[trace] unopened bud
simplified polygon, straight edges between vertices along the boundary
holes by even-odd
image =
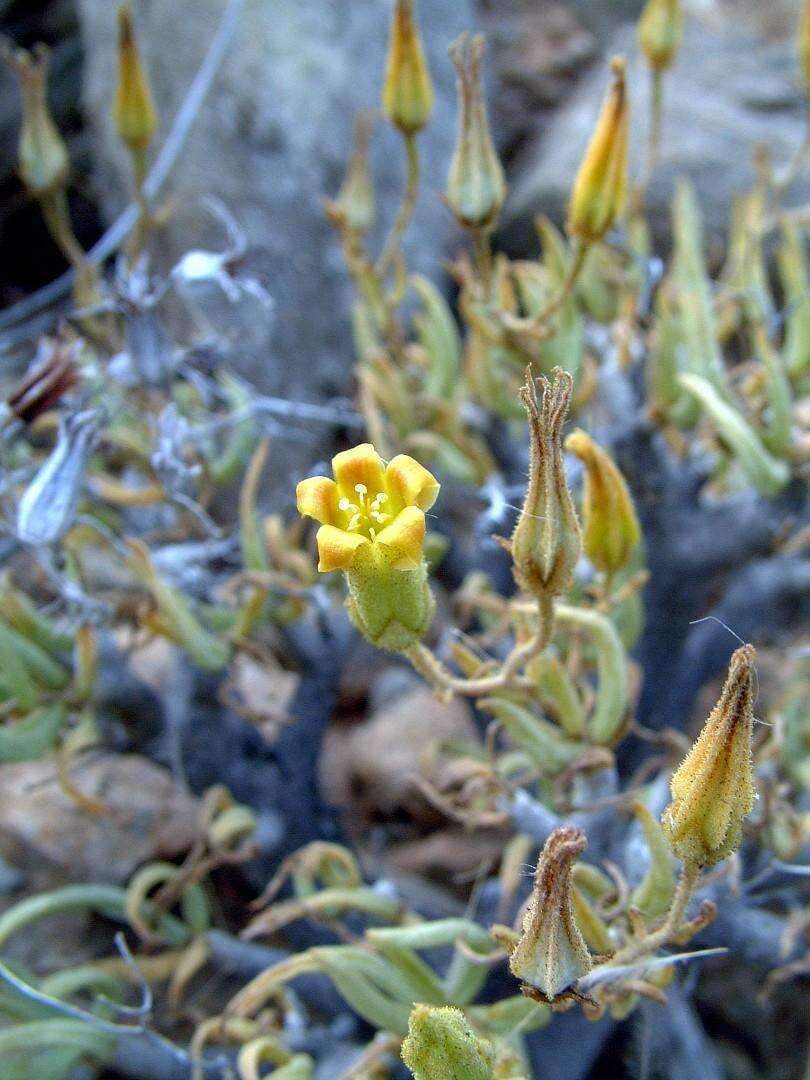
[[[459,105],[458,133],[448,178],[446,197],[448,205],[460,224],[468,228],[487,228],[494,224],[505,198],[506,188],[503,170],[492,140],[481,83],[481,67],[485,42],[483,35],[478,35],[471,39],[463,33],[450,48],[450,56],[456,68]]]
[[[566,440],[565,447],[582,461],[585,468],[582,511],[584,551],[597,570],[610,573],[617,571],[626,566],[641,538],[641,531],[630,494],[623,476],[607,452],[595,443],[587,433],[577,428]]]
[[[651,69],[656,72],[664,71],[672,65],[680,46],[683,32],[683,17],[680,0],[648,0],[639,20],[638,27],[638,38],[639,44]]]
[[[414,135],[426,125],[429,119],[433,102],[433,90],[421,40],[414,16],[414,0],[396,0],[392,23],[382,95],[383,110],[388,119],[406,135]]]
[[[612,226],[624,207],[627,188],[629,109],[625,81],[625,58],[617,57],[612,60],[613,82],[603,106],[598,122],[575,181],[568,214],[568,232],[587,244],[601,239]]]
[[[411,1071],[415,1080],[436,1080],[440,1077],[470,1080],[492,1080],[495,1057],[493,1045],[475,1033],[459,1008],[451,1006],[438,1007],[417,1003],[410,1013],[408,1035],[402,1045],[402,1059]]]
[[[587,847],[586,835],[574,826],[563,826],[555,829],[549,836],[540,855],[531,896],[523,919],[521,936],[509,959],[510,970],[530,990],[539,991],[548,1000],[554,1000],[590,970],[592,961],[574,914],[572,894],[572,869],[576,859]]]
[[[529,482],[525,501],[512,538],[513,571],[519,586],[541,599],[562,595],[570,588],[581,550],[581,534],[565,476],[562,453],[561,436],[573,389],[573,379],[569,373],[555,367],[551,383],[544,377],[540,378],[541,394],[539,400],[535,383],[529,372],[519,395],[527,413],[530,431]]]
[[[326,201],[325,206],[328,217],[339,228],[346,227],[358,233],[364,233],[373,226],[375,214],[375,203],[374,190],[369,168],[368,155],[369,144],[373,122],[373,114],[369,111],[361,111],[356,120],[354,148],[342,185],[335,199]]]
[[[69,171],[69,158],[67,148],[53,120],[47,104],[47,77],[49,62],[49,51],[44,45],[37,45],[31,53],[21,49],[14,51],[10,59],[18,77],[22,99],[22,121],[18,149],[18,169],[20,177],[31,195],[39,198],[60,190],[66,185]]]
[[[118,80],[113,103],[113,115],[120,139],[133,151],[142,151],[147,148],[158,126],[158,119],[147,74],[138,48],[129,4],[122,4],[118,10]]]
[[[662,816],[662,826],[673,852],[684,862],[705,866],[713,865],[731,855],[740,845],[743,820],[753,807],[755,797],[751,753],[753,718],[753,667],[755,651],[751,645],[744,645],[732,655],[728,675],[719,699],[697,740],[671,780],[672,801]]]

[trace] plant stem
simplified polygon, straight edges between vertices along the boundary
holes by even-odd
[[[521,318],[506,312],[501,315],[505,328],[512,332],[532,333],[542,329],[549,320],[569,299],[581,274],[590,245],[587,241],[575,240],[572,258],[565,277],[558,291],[541,310],[532,316]]]
[[[472,232],[473,247],[476,265],[484,290],[485,298],[490,299],[492,280],[492,255],[489,240],[488,230],[476,227]]]
[[[552,597],[538,598],[537,609],[539,620],[539,629],[530,639],[515,646],[503,663],[499,671],[491,676],[475,679],[467,679],[455,676],[435,655],[430,649],[418,642],[403,651],[417,672],[435,687],[448,693],[474,697],[484,696],[508,684],[523,665],[544,650],[550,642],[554,626],[554,602]]]
[[[42,196],[39,201],[41,210],[47,227],[53,239],[68,261],[77,270],[86,264],[86,256],[77,239],[73,230],[66,196],[63,189]]]
[[[420,166],[417,140],[415,134],[408,133],[403,135],[407,159],[407,178],[405,191],[400,209],[376,265],[376,272],[381,281],[385,277],[398,251],[401,240],[412,219],[417,199],[420,176]]]
[[[662,926],[642,939],[631,942],[612,957],[610,963],[627,963],[654,952],[668,943],[677,931],[684,918],[690,901],[695,890],[700,873],[700,868],[695,862],[684,863],[672,903]]]

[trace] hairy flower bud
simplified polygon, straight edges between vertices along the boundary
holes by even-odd
[[[577,456],[585,467],[583,502],[582,509],[584,550],[593,565],[602,572],[615,572],[626,566],[641,538],[641,530],[625,480],[610,456],[581,429],[577,429],[566,438],[565,448]]]
[[[9,57],[18,77],[22,99],[22,120],[18,149],[18,169],[20,177],[31,195],[38,198],[54,193],[66,186],[69,170],[69,160],[67,148],[53,120],[47,104],[47,77],[49,61],[49,51],[44,45],[37,45],[31,53],[18,49]]]
[[[147,148],[158,126],[158,119],[147,74],[138,48],[129,4],[122,4],[118,10],[118,80],[113,103],[113,115],[120,138],[131,150],[142,151]]]
[[[673,852],[684,862],[705,866],[713,865],[731,855],[740,845],[743,820],[753,807],[754,793],[751,751],[753,720],[753,667],[755,651],[751,645],[744,645],[732,655],[728,675],[719,699],[697,740],[671,780],[672,801],[662,815],[662,826]]]
[[[462,34],[451,47],[450,55],[457,72],[457,87],[459,102],[459,118],[457,139],[448,177],[446,201],[461,226],[469,228],[488,228],[494,224],[505,198],[506,188],[503,170],[491,138],[486,107],[481,86],[481,66],[485,44],[483,34],[470,39],[468,34]]]
[[[656,72],[663,72],[672,65],[680,46],[683,32],[683,17],[680,0],[648,0],[639,20],[638,27],[638,42],[651,69]]]
[[[440,1077],[468,1080],[492,1080],[495,1056],[492,1044],[476,1035],[460,1009],[452,1006],[437,1007],[424,1004],[416,1004],[410,1013],[408,1035],[402,1045],[402,1059],[411,1071],[415,1080],[436,1080]]]
[[[537,990],[548,1000],[555,999],[589,971],[592,965],[591,958],[574,916],[571,879],[574,862],[587,846],[585,834],[574,826],[563,826],[555,829],[548,837],[539,858],[532,893],[523,919],[521,937],[509,956],[510,971],[531,990]]]
[[[421,40],[414,16],[414,0],[395,0],[395,4],[382,95],[383,111],[390,121],[406,135],[414,135],[426,125],[429,119],[433,102],[433,90]]]
[[[616,56],[612,61],[613,82],[603,106],[597,125],[574,183],[568,216],[568,230],[571,235],[587,243],[599,240],[608,232],[623,209],[627,190],[629,110],[625,80],[625,59]]]
[[[573,381],[570,374],[555,367],[551,383],[544,377],[540,378],[541,395],[538,399],[535,383],[529,372],[519,395],[528,415],[530,435],[529,483],[524,504],[511,541],[514,575],[520,586],[540,599],[563,595],[571,585],[575,568],[581,552],[581,534],[565,476],[562,453],[561,432],[567,413],[573,389]]]

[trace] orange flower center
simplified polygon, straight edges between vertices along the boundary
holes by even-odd
[[[373,541],[376,537],[377,533],[390,519],[391,515],[383,512],[382,508],[388,499],[388,495],[384,492],[379,492],[370,499],[366,485],[359,483],[355,485],[356,501],[352,501],[346,497],[342,497],[338,503],[339,510],[350,516],[345,528],[349,532],[359,532]]]

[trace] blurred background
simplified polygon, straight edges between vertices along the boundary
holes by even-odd
[[[234,365],[263,393],[314,403],[352,397],[351,288],[334,231],[323,213],[323,198],[335,194],[343,177],[356,111],[377,107],[391,13],[388,0],[244,0],[233,40],[167,183],[167,224],[154,238],[153,266],[167,273],[191,246],[220,251],[230,240],[211,199],[219,200],[247,239],[247,259],[272,301],[213,299],[205,314],[234,346]],[[646,140],[648,78],[634,43],[639,0],[419,0],[419,13],[436,93],[435,113],[421,139],[425,187],[404,247],[411,265],[453,293],[437,269],[464,244],[441,197],[456,130],[455,78],[446,47],[462,30],[484,30],[488,43],[486,75],[492,127],[510,187],[494,243],[515,258],[537,255],[534,219],[540,211],[562,223],[570,187],[605,91],[605,57],[627,53],[633,122],[631,158],[638,165]],[[810,580],[806,560],[781,567],[765,560],[779,531],[807,512],[794,488],[790,505],[763,516],[760,503],[732,520],[715,508],[697,510],[695,490],[681,490],[663,510],[652,492],[637,488],[653,580],[647,603],[654,616],[636,655],[645,677],[638,718],[651,727],[693,728],[714,700],[733,641],[716,622],[690,628],[690,621],[713,612],[744,639],[763,640],[762,683],[785,652],[807,643]],[[666,259],[671,243],[670,204],[678,175],[689,175],[703,209],[709,265],[721,266],[733,198],[754,182],[753,146],[766,141],[775,161],[787,160],[804,137],[804,101],[795,83],[798,0],[685,0],[686,28],[679,60],[668,76],[663,149],[646,202],[658,257]],[[0,0],[1,33],[25,48],[43,40],[52,50],[49,101],[72,158],[70,205],[78,240],[91,247],[126,205],[130,171],[109,112],[115,77],[115,4],[110,0]],[[458,828],[439,827],[432,810],[415,810],[395,779],[414,764],[408,754],[380,769],[394,731],[411,722],[414,744],[424,737],[413,703],[358,739],[349,720],[397,696],[397,673],[361,645],[341,678],[337,728],[328,737],[322,772],[327,801],[353,806],[356,831],[384,824],[401,843],[395,861],[401,872],[435,880],[449,867],[462,877],[503,843],[498,833],[473,840]],[[755,998],[765,965],[717,964],[704,972],[695,990],[701,1028],[686,1005],[675,1055],[708,1063],[689,1074],[745,1080],[799,1080],[806,1073],[810,1003],[806,977],[776,990],[766,1010]],[[16,304],[60,275],[66,266],[14,171],[20,105],[13,74],[0,65],[0,308]],[[165,135],[226,11],[226,0],[140,0],[132,5]],[[565,1080],[640,1075],[646,1049],[625,1026],[586,1035],[564,1016],[554,1038],[591,1040],[571,1065],[543,1074]],[[293,508],[292,483],[334,449],[332,428],[277,445],[264,498],[287,514]],[[192,755],[198,787],[223,779],[244,794],[262,783],[245,762],[260,760],[263,749],[252,741],[218,759],[217,717],[210,717]],[[398,206],[402,188],[402,149],[396,133],[381,122],[374,134],[373,159],[381,234]],[[32,826],[0,808],[0,838],[13,848],[49,825]],[[85,878],[113,852],[76,851]],[[792,203],[810,202],[810,170],[793,187]],[[190,809],[172,804],[172,827],[181,831]],[[466,722],[448,712],[442,721],[454,733]],[[288,700],[295,689],[276,682],[271,693]],[[714,561],[710,556],[722,532],[725,546]],[[133,855],[117,873],[123,879],[137,860]],[[220,738],[243,738],[237,725]],[[205,689],[193,689],[204,713]],[[680,513],[676,543],[669,528]]]

